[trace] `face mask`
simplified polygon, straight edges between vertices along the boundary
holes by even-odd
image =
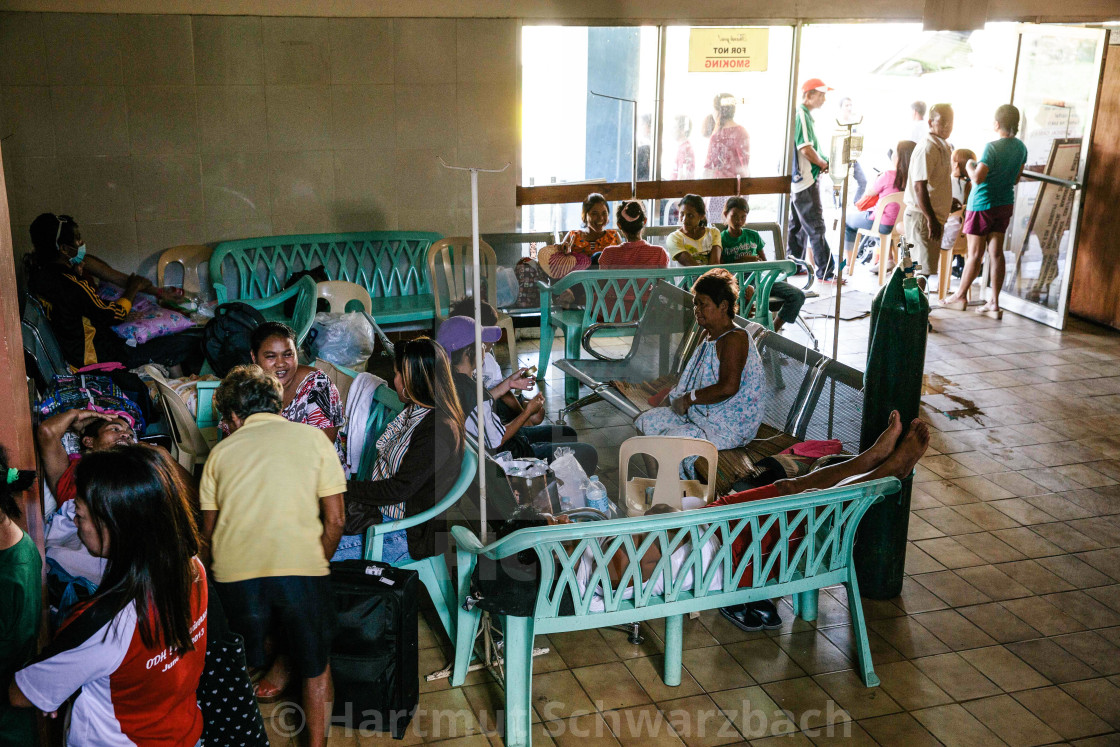
[[[78,247],[77,252],[74,256],[69,259],[69,263],[73,266],[76,266],[82,263],[86,255],[86,246],[84,243]]]

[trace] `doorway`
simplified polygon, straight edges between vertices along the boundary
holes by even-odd
[[[1027,165],[1016,191],[1014,218],[1006,238],[1007,272],[1000,303],[1009,310],[1061,330],[1066,323],[1084,192],[1083,188],[1089,153],[1089,141],[1098,104],[1099,89],[1108,33],[1102,29],[1047,26],[1024,27],[1020,39],[1012,103],[1020,109],[1022,126],[1019,136],[1028,147]]]
[[[816,117],[818,134],[828,132],[846,105],[850,117],[863,119],[857,131],[865,137],[859,171],[866,176],[849,187],[855,195],[891,165],[888,154],[897,140],[921,137],[926,129],[921,117],[911,121],[911,104],[951,103],[956,114],[952,145],[981,152],[985,143],[996,138],[991,127],[996,106],[1009,102],[1021,109],[1020,137],[1029,148],[1025,175],[1017,186],[1014,219],[1004,239],[1007,270],[1000,304],[1013,312],[1060,329],[1066,322],[1088,152],[1108,31],[1093,28],[994,23],[974,32],[926,32],[917,24],[825,24],[803,27],[798,63],[801,78],[820,77],[836,90]],[[827,224],[832,226],[841,209],[838,203],[825,201]]]

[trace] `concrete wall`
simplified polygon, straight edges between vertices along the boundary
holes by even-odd
[[[27,226],[42,211],[69,213],[79,220],[91,251],[127,271],[136,268],[152,277],[158,252],[172,245],[272,234],[377,229],[433,230],[448,235],[470,232],[469,176],[439,168],[436,159],[499,166],[511,160],[515,166],[504,174],[480,179],[483,230],[515,230],[514,192],[520,143],[516,20],[344,18],[291,18],[232,16],[0,13],[0,131],[17,255],[29,248]]]

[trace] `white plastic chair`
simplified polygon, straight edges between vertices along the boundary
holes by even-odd
[[[342,313],[346,311],[351,301],[359,301],[367,313],[372,313],[372,300],[368,291],[360,285],[346,281],[324,281],[317,283],[317,299],[326,299],[330,312],[335,313]]]
[[[687,437],[637,436],[628,439],[621,444],[619,451],[619,481],[630,517],[643,515],[651,506],[664,503],[678,509],[682,508],[682,497],[687,496],[699,498],[708,504],[715,496],[716,481],[715,477],[719,451],[711,441]],[[679,479],[680,463],[691,455],[707,460],[710,476],[708,484],[695,480]],[[637,454],[649,455],[657,462],[657,479],[628,477],[630,458]],[[654,488],[652,500],[646,501],[646,490],[650,487]]]
[[[881,286],[885,282],[886,276],[887,257],[893,257],[897,261],[896,253],[897,241],[901,234],[904,193],[900,192],[880,197],[875,206],[872,226],[867,229],[857,229],[855,240],[848,252],[847,264],[849,277],[854,273],[854,258],[856,250],[864,237],[870,237],[879,241],[879,282]],[[880,233],[881,219],[886,207],[891,204],[899,205],[899,211],[892,231],[886,234]]]
[[[428,265],[435,302],[436,318],[436,328],[445,319],[451,303],[473,293],[473,241],[471,237],[449,237],[433,243],[428,251]],[[485,286],[485,300],[497,310],[496,291],[497,287],[497,262],[495,252],[489,244],[480,240],[479,245],[481,280]],[[511,368],[517,369],[518,364],[513,319],[507,314],[497,311],[498,324],[505,332]]]
[[[165,286],[165,272],[168,265],[173,264],[179,264],[182,269],[182,282],[181,287],[185,291],[197,294],[201,292],[201,282],[199,272],[199,266],[207,266],[213,251],[211,247],[203,245],[182,245],[170,248],[162,252],[157,263],[157,285],[161,287]]]
[[[171,425],[173,437],[177,453],[177,461],[185,469],[193,474],[196,466],[204,463],[210,451],[210,447],[193,417],[180,397],[171,387],[156,379],[155,381],[159,394],[160,402]]]

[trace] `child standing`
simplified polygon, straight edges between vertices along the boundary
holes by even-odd
[[[1016,137],[1019,128],[1020,114],[1015,106],[1008,104],[997,107],[992,128],[1000,135],[996,140],[987,144],[979,161],[973,157],[965,162],[964,169],[975,188],[969,196],[962,229],[968,240],[968,257],[958,292],[942,302],[942,306],[963,310],[966,303],[965,295],[972,282],[979,273],[985,251],[989,258],[991,278],[991,299],[976,311],[997,318],[1002,318],[999,299],[1005,275],[1004,238],[1013,214],[1015,198],[1014,187],[1020,178],[1028,156],[1026,145]]]
[[[721,243],[723,255],[722,262],[728,263],[766,261],[764,243],[759,233],[746,227],[749,208],[746,198],[739,196],[728,198],[724,208],[724,216],[727,227],[721,234]],[[787,322],[795,322],[806,298],[802,290],[784,281],[778,281],[772,286],[770,298],[780,300],[782,304],[774,321],[774,331],[778,333]]]
[[[971,190],[971,183],[966,172],[966,162],[975,159],[975,153],[968,149],[955,149],[951,156],[951,169],[953,200],[953,212],[945,223],[941,245],[941,250],[951,250],[960,234],[963,222],[960,213],[963,206],[967,203]]]

